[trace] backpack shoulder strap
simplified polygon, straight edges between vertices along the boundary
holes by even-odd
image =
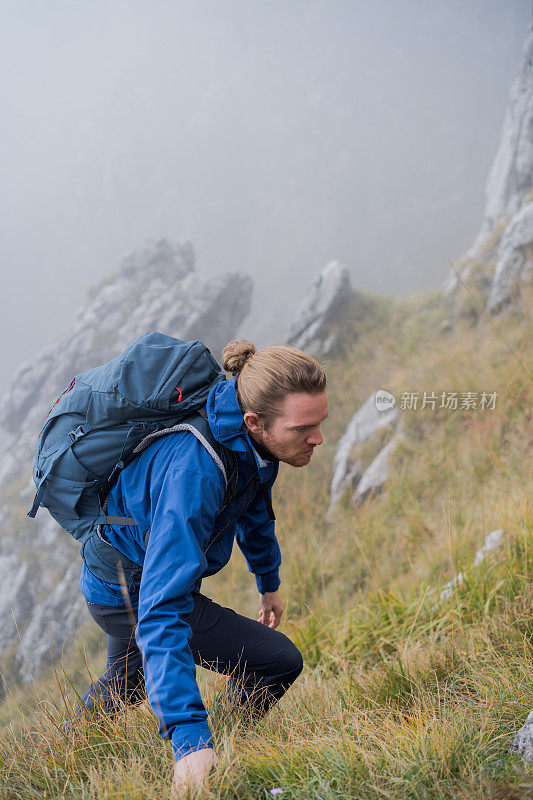
[[[150,434],[143,439],[133,451],[132,456],[136,456],[143,452],[152,442],[168,434],[186,430],[193,434],[208,452],[223,475],[226,487],[224,499],[224,506],[234,496],[237,480],[237,458],[233,452],[219,443],[214,437],[208,423],[205,408],[201,408],[198,413],[175,425]]]

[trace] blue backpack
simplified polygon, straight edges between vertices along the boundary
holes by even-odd
[[[34,518],[40,505],[46,507],[53,518],[81,544],[83,557],[86,544],[106,552],[111,546],[99,535],[102,524],[136,525],[134,518],[107,517],[105,499],[123,467],[159,436],[184,430],[192,432],[205,447],[223,473],[226,483],[225,504],[231,500],[236,486],[236,459],[234,454],[215,440],[207,421],[205,405],[209,389],[226,378],[224,373],[205,345],[198,341],[185,342],[157,332],[150,332],[136,339],[123,353],[107,363],[77,375],[52,407],[39,436],[39,444],[33,470],[37,492],[28,516]],[[116,561],[121,560],[129,579],[139,578],[141,568],[124,557],[111,559],[107,556],[98,576],[116,583]],[[108,546],[105,550],[97,537]]]

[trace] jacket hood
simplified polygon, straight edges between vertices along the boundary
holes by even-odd
[[[243,415],[238,402],[236,391],[236,377],[216,384],[209,392],[206,404],[208,422],[215,439],[225,446],[237,453],[241,453],[246,460],[256,463],[261,482],[268,479],[272,473],[272,466],[277,466],[278,462],[274,457],[271,461],[264,460],[255,449],[250,439],[243,421]]]
[[[246,445],[242,442],[242,447],[238,446],[238,440],[246,435],[242,412],[239,406],[236,391],[236,378],[215,384],[209,392],[206,404],[209,425],[215,438],[224,445],[233,449],[244,451]]]

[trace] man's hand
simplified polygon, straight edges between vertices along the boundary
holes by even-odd
[[[206,779],[211,767],[216,765],[218,759],[212,748],[203,748],[192,752],[178,760],[175,765],[173,779],[170,796],[170,800],[177,800],[186,796],[187,786],[194,787],[200,786]]]
[[[279,591],[267,592],[261,595],[260,596],[260,609],[258,621],[272,628],[276,628],[280,622],[284,607]]]

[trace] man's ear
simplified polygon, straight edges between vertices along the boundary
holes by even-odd
[[[247,428],[253,433],[263,432],[264,427],[263,422],[256,412],[248,411],[243,414],[243,419]]]

